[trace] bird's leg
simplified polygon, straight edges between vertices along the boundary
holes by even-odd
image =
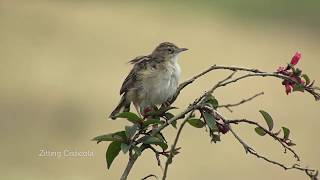
[[[133,104],[140,118],[142,119],[143,116],[142,116],[140,112],[140,108],[138,104],[134,103]]]

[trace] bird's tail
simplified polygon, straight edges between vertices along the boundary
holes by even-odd
[[[123,95],[118,105],[117,106],[112,112],[109,117],[109,118],[114,119],[116,119],[116,115],[120,113],[121,112],[126,112],[130,111],[130,101],[128,101],[126,97],[126,93],[124,94]]]

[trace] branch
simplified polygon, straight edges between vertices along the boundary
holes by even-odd
[[[169,164],[171,164],[173,156],[174,156],[176,150],[176,146],[178,142],[180,136],[183,128],[188,120],[193,113],[195,111],[193,110],[189,115],[188,117],[184,119],[184,120],[180,126],[180,127],[175,138],[173,145],[171,146],[170,153],[168,157],[166,162],[164,171],[162,180],[165,180],[166,178]]]
[[[228,126],[230,131],[237,140],[238,140],[245,150],[245,151],[247,154],[250,150],[255,151],[248,145],[246,144],[248,143],[246,143],[235,133],[230,125]],[[218,111],[214,110],[214,114],[215,112],[223,122],[227,124],[227,119],[222,116]]]
[[[248,152],[253,155],[264,160],[269,163],[282,167],[285,170],[289,170],[294,169],[299,170],[304,172],[309,176],[311,180],[318,180],[318,170],[311,169],[307,168],[301,168],[299,164],[295,164],[291,166],[290,167],[280,163],[273,160],[271,160],[264,156],[260,155],[257,152],[250,150]]]
[[[224,70],[237,71],[241,71],[257,73],[262,73],[264,72],[257,69],[252,69],[240,67],[236,67],[230,66],[231,67],[225,66],[221,66],[213,65],[204,71],[187,80],[180,84],[175,94],[171,99],[169,102],[169,104],[172,104],[177,98],[182,90],[183,89],[187,86],[192,83],[199,78],[210,72],[214,70]]]
[[[129,153],[129,160],[123,173],[120,179],[121,180],[127,180],[127,178],[136,160],[138,159],[139,155],[140,154],[134,153],[133,155],[131,150]],[[141,150],[142,153],[147,147],[147,145],[143,144],[142,144],[140,148]]]
[[[238,106],[252,100],[257,97],[261,95],[264,95],[264,92],[259,92],[261,93],[256,94],[253,96],[247,99],[244,99],[237,103],[231,104],[220,105],[216,108],[225,108],[231,112],[233,112],[231,108],[232,107]]]
[[[153,130],[149,135],[154,136],[159,133],[165,128],[173,122],[183,118],[189,113],[200,109],[204,107],[204,104],[209,96],[217,89],[247,78],[252,77],[272,77],[284,80],[298,84],[301,83],[287,76],[277,73],[269,73],[261,71],[257,69],[252,69],[240,67],[233,67],[221,66],[213,65],[204,71],[198,74],[186,81],[180,84],[176,92],[172,98],[167,102],[170,106],[177,98],[182,90],[187,86],[192,83],[199,78],[210,72],[214,70],[228,70],[233,72],[229,76],[215,84],[212,88],[205,92],[184,110],[175,116],[169,119],[163,124]],[[297,166],[287,167],[279,163],[270,160],[258,154],[243,141],[232,129],[231,124],[236,124],[242,122],[253,124],[264,129],[268,135],[276,139],[285,149],[293,153],[295,157],[299,160],[298,155],[284,142],[273,133],[260,126],[259,124],[252,121],[244,120],[231,120],[229,121],[226,119],[214,109],[213,109],[215,113],[219,115],[224,122],[224,123],[228,125],[230,131],[233,135],[242,145],[247,153],[250,153],[269,162],[275,162],[272,164],[276,164],[286,169],[295,169],[304,170],[311,178],[310,174],[314,173],[312,177],[316,180],[317,171],[312,170],[304,168],[301,168]],[[164,172],[163,179],[165,179],[167,174],[168,168],[170,162],[169,160],[173,158],[175,149],[177,143],[183,127],[187,121],[186,118],[181,125],[179,129],[174,143],[171,148],[170,153],[167,160]],[[133,165],[139,156],[136,152],[135,154],[129,153],[129,160],[126,168],[122,175],[121,180],[126,180],[129,173]],[[319,90],[319,88],[315,87],[312,82],[310,85],[303,85],[304,90],[308,92],[314,96],[316,100],[319,100],[320,98]],[[234,104],[221,105],[217,108],[227,108],[232,112],[231,107],[237,106],[247,102],[263,94],[263,92]],[[249,72],[246,74],[233,79],[233,77],[238,71]],[[142,151],[148,148],[144,143],[140,147]],[[156,153],[157,160],[159,165],[159,154]],[[165,112],[171,108],[167,109],[159,108]]]
[[[249,153],[270,163],[281,167],[285,170],[296,169],[304,172],[309,176],[311,180],[318,180],[318,171],[313,169],[305,168],[301,168],[299,164],[295,164],[290,167],[278,162],[271,160],[264,156],[259,154],[253,149],[246,144],[232,129],[230,125],[231,124],[246,123],[255,125],[258,127],[262,128],[268,135],[272,137],[280,143],[285,149],[286,150],[288,150],[293,153],[295,158],[299,161],[300,161],[300,157],[296,154],[294,150],[287,146],[280,138],[276,136],[276,134],[269,131],[257,123],[256,122],[243,119],[239,120],[225,120],[223,116],[216,111],[215,111],[225,123],[229,124],[229,128],[232,133],[235,137],[243,146],[246,151],[246,153]]]
[[[203,94],[198,98],[190,105],[185,110],[174,117],[170,119],[164,124],[159,127],[153,131],[151,135],[154,136],[174,121],[175,121],[182,118],[188,113],[201,107],[201,103],[199,102],[202,102],[204,98],[208,97],[207,96],[212,94],[214,90],[218,88],[221,84],[230,79],[231,79],[236,72],[235,70],[234,72],[224,79],[220,81],[216,84],[208,91]]]
[[[290,82],[293,82],[299,84],[301,83],[288,77],[277,73],[250,73],[245,75],[244,75],[237,78],[221,84],[220,85],[219,87],[222,87],[228,85],[232,83],[234,83],[242,79],[248,78],[251,77],[272,77],[280,79],[287,80]],[[307,86],[303,86],[304,90],[305,90],[312,95],[313,95],[316,101],[320,100],[320,94],[315,91],[319,89],[317,87],[313,87],[312,85]]]
[[[151,174],[147,176],[141,179],[141,180],[145,180],[152,177],[156,178],[158,180],[158,177],[155,175]]]
[[[136,154],[132,156],[129,156],[129,160],[125,169],[120,179],[121,180],[126,180],[135,162],[139,156]]]
[[[226,123],[231,124],[245,123],[249,124],[254,125],[261,128],[262,129],[271,137],[273,138],[281,144],[285,150],[285,152],[288,150],[292,153],[297,160],[298,161],[300,161],[300,157],[298,155],[293,149],[288,146],[288,143],[285,142],[284,139],[279,138],[277,135],[277,133],[273,133],[266,129],[258,123],[256,122],[244,119],[239,119],[241,120],[227,120]]]

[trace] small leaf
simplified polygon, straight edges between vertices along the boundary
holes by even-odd
[[[163,133],[158,133],[154,136],[156,137],[163,141],[163,142],[167,142],[162,134]]]
[[[142,139],[142,142],[145,144],[153,144],[157,143],[162,142],[162,140],[156,137],[151,136],[147,135],[148,136],[144,136]]]
[[[272,117],[266,112],[262,110],[258,111],[261,113],[265,120],[268,126],[270,131],[272,130],[274,125]]]
[[[204,112],[203,115],[206,122],[210,129],[214,131],[216,131],[219,129],[216,127],[216,123],[214,118],[213,115],[207,112]]]
[[[177,121],[175,120],[176,121],[172,121],[171,124],[176,130],[177,128]]]
[[[169,120],[175,116],[171,113],[168,112],[164,114],[165,118],[165,119]],[[173,121],[171,124],[176,130],[177,128],[177,121]]]
[[[115,142],[110,143],[110,145],[109,145],[107,150],[106,153],[107,168],[109,169],[110,168],[113,161],[117,156],[119,153],[121,149],[121,143],[119,142],[113,141]]]
[[[284,139],[288,139],[290,134],[290,130],[288,128],[284,127],[282,127],[284,135]]]
[[[210,95],[209,95],[207,100],[206,103],[210,104],[215,110],[217,108],[219,104],[218,101],[214,96]]]
[[[205,123],[199,119],[191,118],[193,119],[188,119],[188,123],[192,126],[198,128],[203,128],[205,125]]]
[[[138,125],[136,124],[135,124],[131,126],[125,126],[125,133],[127,138],[130,139],[132,138],[135,133],[138,129]]]
[[[92,139],[93,141],[97,141],[97,143],[100,143],[102,141],[113,141],[122,142],[126,141],[126,137],[124,131],[121,131],[119,132],[108,134],[98,136]]]
[[[310,84],[311,80],[310,82],[310,79],[307,74],[303,74],[302,76],[305,80],[306,81],[306,85]]]
[[[168,147],[168,145],[161,139],[157,137],[149,136],[144,136],[142,139],[142,143],[147,144],[153,144],[158,145],[164,150],[166,150]]]
[[[305,89],[303,84],[295,84],[293,87],[293,91],[297,91],[304,92],[304,88]]]
[[[152,124],[163,124],[163,122],[162,122],[158,119],[148,119],[142,123],[145,125],[143,126],[147,126],[146,127]]]
[[[121,149],[124,154],[128,152],[131,146],[125,143],[121,143]]]
[[[121,113],[115,117],[118,118],[124,118],[133,123],[138,123],[142,121],[142,119],[138,116],[135,114],[131,112],[123,112]]]
[[[298,77],[301,75],[302,72],[303,71],[298,68],[296,68],[294,72],[294,75]]]
[[[222,141],[220,139],[220,135],[214,134],[213,133],[211,140],[211,142],[217,143],[215,142]]]
[[[139,156],[142,154],[141,148],[137,146],[134,146],[133,149],[135,153]]]
[[[261,136],[264,136],[266,133],[262,128],[258,127],[256,127],[255,130],[256,133]]]
[[[155,145],[157,145],[161,147],[164,152],[168,147],[168,145],[164,142],[158,142],[160,143],[155,143]]]
[[[167,112],[167,114],[166,112],[164,116],[166,117],[167,121],[168,120],[174,117],[175,116],[171,113]]]
[[[290,146],[295,146],[297,144],[290,142],[288,142],[287,145]]]

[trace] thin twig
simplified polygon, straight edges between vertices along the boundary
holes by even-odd
[[[151,145],[147,148],[150,148],[155,154],[155,155],[157,162],[158,166],[162,168],[160,169],[163,169],[161,163],[160,158],[160,154],[164,155],[158,151],[153,147]]]
[[[273,138],[281,144],[285,150],[285,153],[287,149],[288,150],[295,156],[293,157],[297,159],[297,161],[300,161],[300,157],[298,155],[292,148],[288,146],[289,145],[275,134],[277,133],[273,133],[262,126],[259,123],[245,119],[242,119],[238,120],[226,120],[226,123],[231,124],[245,123],[257,126],[258,127],[259,127],[265,131],[266,133],[267,134]]]
[[[145,180],[149,178],[154,177],[158,180],[158,177],[155,175],[151,174],[147,176],[141,179],[141,180]]]
[[[231,108],[232,107],[238,106],[243,104],[254,99],[255,98],[264,94],[264,92],[259,92],[261,93],[256,94],[253,96],[249,98],[241,100],[240,102],[232,104],[219,105],[217,108],[225,108],[231,112],[233,112]]]
[[[305,172],[311,179],[312,180],[318,180],[318,171],[316,170],[311,169],[307,168],[301,168],[300,165],[296,164],[295,164],[290,167],[285,166],[285,165],[280,163],[273,160],[271,160],[264,156],[259,154],[253,149],[246,144],[232,129],[230,124],[236,124],[242,122],[248,123],[249,124],[253,124],[261,128],[268,134],[275,139],[284,147],[293,153],[295,158],[297,158],[298,162],[300,160],[298,155],[289,147],[284,143],[281,140],[281,139],[274,134],[258,124],[258,123],[252,121],[241,119],[243,120],[225,120],[225,118],[220,114],[216,111],[215,111],[220,117],[224,122],[229,124],[229,128],[232,133],[235,137],[243,146],[246,151],[246,153],[249,153],[270,163],[277,165],[281,167],[285,170],[295,169],[298,170]]]
[[[183,128],[188,120],[193,113],[195,111],[193,110],[189,115],[188,117],[184,119],[184,120],[180,126],[176,136],[174,142],[171,147],[169,155],[166,162],[164,171],[163,175],[162,180],[165,180],[167,175],[169,164],[171,164],[172,160],[173,157],[175,152],[176,146],[178,142],[180,136]]]
[[[222,87],[228,85],[232,83],[234,83],[242,79],[248,78],[251,77],[272,77],[280,79],[287,80],[290,82],[297,83],[295,84],[299,84],[301,83],[297,81],[292,79],[292,78],[276,73],[250,73],[245,75],[244,75],[234,79],[221,84],[220,85],[219,87]],[[304,86],[304,89],[312,95],[313,95],[316,101],[320,100],[320,93],[316,92],[316,88],[308,86]]]
[[[240,143],[243,147],[246,153],[247,153],[251,150],[254,151],[254,149],[253,149],[238,136],[229,124],[229,129],[230,131],[233,135]],[[227,124],[227,119],[222,116],[218,111],[214,110],[215,114],[217,114],[222,121]]]
[[[231,67],[225,66],[212,65],[212,66],[207,69],[204,71],[196,75],[180,84],[175,94],[171,99],[169,102],[171,104],[174,102],[179,95],[182,90],[183,89],[187,86],[192,83],[197,79],[214,70],[224,70],[237,71],[241,71],[257,73],[262,73],[264,72],[257,69],[253,69],[241,67],[237,67],[229,66]]]
[[[305,172],[310,178],[312,180],[318,180],[318,171],[313,169],[305,168],[301,168],[300,165],[296,164],[295,164],[290,167],[280,163],[273,160],[271,160],[264,156],[259,154],[256,152],[249,149],[249,151],[248,152],[253,155],[266,161],[270,163],[281,167],[285,170],[295,169],[298,170]]]

